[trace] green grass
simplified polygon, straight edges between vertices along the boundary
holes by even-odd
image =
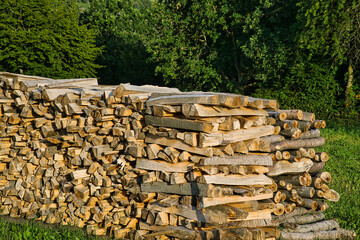
[[[360,124],[348,124],[330,123],[326,129],[321,130],[321,134],[326,140],[325,145],[319,149],[328,153],[330,158],[326,165],[325,170],[331,173],[332,180],[329,186],[340,194],[340,199],[337,203],[329,202],[329,208],[324,212],[328,218],[337,218],[341,226],[346,229],[351,229],[356,231],[358,236],[360,235]]]
[[[0,239],[3,240],[93,240],[108,239],[94,236],[90,236],[82,229],[77,229],[73,227],[60,226],[56,225],[51,225],[36,221],[28,221],[20,219],[14,218],[4,217],[0,217]]]

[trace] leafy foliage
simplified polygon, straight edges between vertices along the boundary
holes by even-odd
[[[155,31],[148,44],[149,51],[153,53],[152,60],[157,63],[156,71],[163,76],[167,84],[174,85],[186,90],[201,90],[243,92],[258,82],[274,81],[280,77],[281,69],[286,65],[288,53],[286,43],[290,43],[289,34],[284,32],[285,26],[284,22],[274,27],[275,22],[279,23],[286,20],[288,24],[295,20],[294,16],[288,13],[288,8],[295,6],[290,4],[280,4],[275,1],[209,1],[202,0],[190,1],[186,0],[174,1],[164,0],[155,5],[153,14]]]
[[[154,74],[154,65],[146,61],[149,56],[143,42],[143,37],[150,29],[146,18],[147,6],[151,3],[147,1],[138,1],[134,2],[123,0],[92,0],[88,9],[82,16],[82,22],[89,25],[92,28],[96,30],[97,35],[96,42],[97,46],[104,46],[104,53],[95,61],[100,65],[105,66],[99,70],[98,75],[102,84],[117,84],[120,82],[129,82],[136,84],[154,83],[156,80]]]
[[[359,90],[359,83],[354,82],[354,78],[360,64],[360,2],[356,0],[342,0],[320,1],[315,2],[307,0],[303,0],[298,3],[300,7],[298,18],[299,22],[303,23],[304,27],[300,35],[300,48],[309,49],[311,54],[309,56],[308,61],[312,61],[312,57],[321,55],[324,58],[331,59],[330,67],[337,68],[345,64],[348,68],[347,74],[342,77],[343,85],[347,85],[344,89],[344,105],[346,108],[343,113],[353,117],[357,115],[360,108],[356,108],[359,102],[355,97],[355,90]]]
[[[80,26],[78,20],[78,11],[76,5],[72,1],[62,0],[4,0],[0,5],[0,70],[28,74],[57,78],[64,78],[87,77],[94,76],[98,67],[94,62],[95,58],[101,53],[100,49],[94,45],[94,32],[89,30],[84,26]]]

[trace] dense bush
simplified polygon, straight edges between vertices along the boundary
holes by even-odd
[[[57,78],[65,78],[86,77],[95,76],[98,65],[94,63],[95,58],[101,53],[100,48],[95,46],[95,35],[93,31],[89,30],[84,26],[79,25],[78,16],[78,10],[76,5],[73,1],[61,0],[3,0],[0,5],[0,71],[5,71]]]

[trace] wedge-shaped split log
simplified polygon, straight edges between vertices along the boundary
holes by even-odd
[[[146,115],[145,118],[145,123],[148,125],[163,127],[166,127],[180,129],[184,129],[194,131],[210,133],[216,131],[217,129],[217,124],[202,122],[188,119],[184,119],[172,117],[160,117],[148,115]]]
[[[182,113],[187,117],[209,117],[230,116],[254,116],[258,115],[262,116],[266,116],[268,115],[266,111],[264,110],[256,110],[248,108],[243,107],[233,108],[229,108],[217,106],[206,106],[198,104],[183,104],[182,107]]]
[[[205,133],[200,133],[199,146],[202,147],[215,146],[224,145],[241,141],[253,139],[274,134],[274,126],[270,125],[265,125],[267,126],[252,127],[247,129],[241,129],[227,132]]]
[[[292,162],[292,163],[288,161],[278,161],[274,166],[270,167],[270,169],[267,175],[272,177],[275,176],[290,174],[295,174],[302,173],[310,171],[309,170],[313,165],[314,164],[312,160],[305,158],[298,162]]]
[[[217,210],[203,209],[196,209],[195,207],[179,206],[172,206],[168,207],[160,204],[155,203],[151,203],[153,204],[148,205],[148,209],[154,211],[165,212],[178,215],[189,219],[201,222],[209,223],[224,224],[228,221],[228,216],[226,212],[222,212]]]
[[[237,195],[231,196],[217,197],[211,198],[207,198],[203,197],[201,200],[201,204],[200,204],[202,208],[219,205],[233,203],[239,202],[243,202],[257,200],[269,199],[273,198],[273,193],[267,193],[263,194],[259,194],[254,196],[235,196]]]
[[[231,185],[237,186],[260,185],[270,185],[273,183],[272,179],[271,179],[263,174],[251,174],[243,176],[239,175],[229,175],[220,174],[216,175],[208,175],[202,176],[200,181],[204,183],[210,184]]]
[[[184,173],[190,171],[194,165],[188,162],[170,163],[163,161],[154,160],[142,159],[138,159],[136,162],[136,168],[155,171],[175,172],[180,172]]]
[[[153,143],[158,144],[164,146],[168,146],[172,147],[192,153],[198,154],[204,156],[213,156],[213,149],[211,148],[202,148],[189,146],[189,145],[185,143],[180,140],[173,139],[165,137],[160,137],[149,134],[148,134],[145,139],[145,143]]]
[[[164,193],[180,195],[192,196],[196,196],[211,197],[211,192],[208,190],[211,190],[211,185],[207,184],[199,183],[192,183],[172,184],[172,185],[165,182],[148,182],[150,183],[145,183],[141,184],[141,192],[146,192],[150,193],[154,192],[157,193]]]

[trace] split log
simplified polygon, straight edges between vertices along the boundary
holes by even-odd
[[[206,156],[212,156],[213,154],[213,149],[211,148],[204,148],[192,147],[186,144],[179,140],[172,139],[165,137],[159,137],[149,134],[148,133],[145,139],[145,143],[153,143],[165,146],[175,147],[174,148],[201,155]]]
[[[150,210],[164,212],[165,212],[178,215],[193,220],[200,222],[210,223],[223,224],[227,222],[228,221],[228,217],[226,213],[219,211],[215,211],[207,209],[202,209],[200,210],[193,207],[179,206],[175,206],[167,207],[159,204],[153,203],[148,206],[149,211]]]
[[[180,93],[180,91],[178,89],[174,88],[163,87],[148,85],[139,86],[127,84],[121,84],[114,90],[113,94],[115,97],[119,97],[130,94],[145,93],[159,92],[162,93]]]
[[[276,176],[288,174],[294,174],[307,172],[312,167],[314,163],[309,159],[304,158],[299,162],[294,162],[292,163],[288,161],[280,161],[276,162],[274,166],[270,167],[269,168],[269,172],[266,174],[271,177]]]
[[[205,133],[200,133],[199,144],[200,147],[217,146],[222,145],[226,145],[230,143],[233,143],[241,141],[253,139],[269,135],[274,134],[274,127],[270,125],[265,126],[254,127],[246,129],[241,129],[227,132]]]
[[[203,197],[200,204],[202,208],[205,208],[211,206],[226,204],[232,203],[249,201],[258,200],[269,199],[273,197],[273,193],[268,193],[264,194],[257,194],[259,195],[248,197],[250,196],[227,196],[216,198],[207,198]]]
[[[328,191],[324,192],[323,197],[328,200],[331,201],[335,202],[339,201],[340,197],[339,192],[338,194],[335,190],[331,189]]]
[[[194,131],[209,133],[216,131],[217,131],[217,127],[218,125],[211,123],[202,122],[193,120],[185,119],[170,117],[160,117],[148,115],[145,116],[145,121],[146,125],[174,128],[179,129],[184,129]]]
[[[220,174],[216,175],[208,175],[202,176],[200,182],[210,184],[231,185],[239,186],[244,185],[269,185],[273,183],[271,179],[262,174],[254,175],[256,174],[251,174],[243,176],[235,175],[229,175]]]
[[[216,106],[205,106],[197,104],[183,104],[182,107],[182,113],[187,117],[210,117],[231,116],[257,116],[255,115],[263,116],[267,116],[267,112],[263,110],[256,110],[242,107],[236,108],[228,108]]]
[[[182,172],[184,173],[190,171],[193,165],[194,164],[190,164],[187,162],[174,163],[170,163],[162,161],[143,159],[138,159],[136,162],[136,168],[140,169],[144,169],[148,170],[157,171],[177,172]]]
[[[234,221],[230,221],[228,224],[229,227],[250,228],[261,227],[270,227],[277,228],[279,227],[279,223],[277,221],[266,219],[258,219],[256,220],[248,220]]]
[[[200,164],[205,166],[210,165],[254,165],[265,166],[269,166],[273,165],[273,163],[271,157],[267,155],[253,155],[249,154],[251,155],[242,155],[224,156],[218,157],[220,156],[204,158],[200,162]]]
[[[149,183],[145,183],[141,184],[141,191],[144,192],[153,193],[151,192],[160,193],[165,193],[181,195],[196,196],[202,196],[206,197],[209,196],[210,185],[206,184],[198,183],[192,183],[174,184],[172,185],[165,182],[151,182]]]

